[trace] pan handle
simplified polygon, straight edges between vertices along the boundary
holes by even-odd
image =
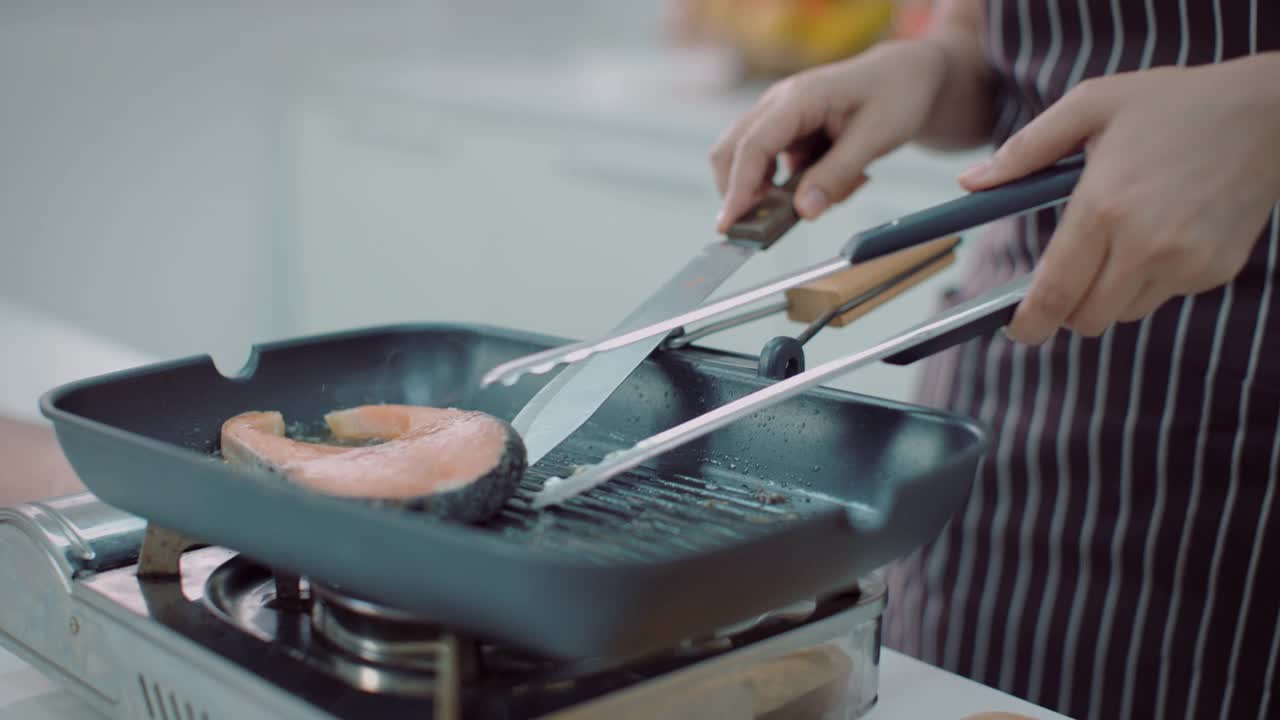
[[[854,235],[843,248],[842,255],[854,264],[870,260],[948,235],[958,233],[1004,218],[1019,215],[1066,201],[1070,196],[1083,171],[1085,157],[1081,154],[1067,158],[1048,168],[1018,180],[987,190],[979,191],[897,219]]]

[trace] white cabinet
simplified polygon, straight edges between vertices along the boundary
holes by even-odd
[[[292,229],[291,330],[311,332],[404,321],[441,321],[492,324],[577,338],[602,332],[619,320],[714,235],[713,218],[719,204],[705,160],[707,147],[751,97],[698,101],[659,93],[624,101],[599,102],[574,81],[573,66],[449,70],[387,66],[347,77],[302,103],[296,112],[290,176]],[[874,165],[870,183],[855,199],[820,222],[801,225],[768,252],[752,260],[724,289],[725,293],[834,255],[851,232],[959,194],[952,177],[974,157],[938,157],[908,148]],[[809,344],[810,364],[849,352],[928,314],[937,291],[954,274],[952,270],[849,327],[823,333]],[[797,333],[801,328],[777,316],[706,339],[708,345],[755,353],[772,335]],[[836,385],[895,398],[907,398],[915,370],[883,366],[865,370]]]

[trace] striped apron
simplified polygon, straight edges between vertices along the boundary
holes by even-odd
[[[1142,322],[1120,325],[1095,340],[1062,331],[1041,347],[1028,347],[1005,340],[973,341],[929,360],[919,401],[978,418],[993,430],[993,445],[980,467],[971,498],[938,539],[889,569],[890,606],[885,618],[885,645],[1076,718],[1280,718],[1280,699],[1273,696],[1280,659],[1280,504],[1280,313],[1278,207],[1238,279],[1216,291],[1170,302]],[[1280,49],[1280,0],[988,0],[985,43],[998,83],[995,141],[999,144],[1084,78],[1163,65],[1194,65]],[[957,302],[1032,270],[1061,214],[1059,208],[993,226],[980,243],[977,267],[947,302]]]

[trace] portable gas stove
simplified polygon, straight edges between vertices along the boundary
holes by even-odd
[[[245,556],[221,547],[197,547],[84,493],[0,510],[0,642],[114,719],[215,720],[226,718],[611,718],[857,718],[875,703],[885,589],[876,579],[866,579],[847,592],[790,606],[642,658],[556,661],[458,635],[423,618],[361,598],[357,592],[279,574]]]

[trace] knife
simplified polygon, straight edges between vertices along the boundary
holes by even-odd
[[[797,173],[783,185],[771,187],[760,201],[737,223],[728,229],[725,239],[708,244],[682,269],[664,284],[612,330],[611,334],[627,332],[650,324],[657,320],[686,312],[697,307],[755,254],[768,249],[799,220],[793,206],[793,195],[800,177]],[[588,420],[634,370],[665,339],[661,334],[610,352],[601,353],[584,362],[568,366],[540,390],[513,419],[512,425],[524,441],[529,466],[534,465]]]

